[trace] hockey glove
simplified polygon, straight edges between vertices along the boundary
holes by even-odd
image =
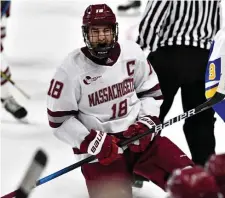
[[[97,131],[92,129],[89,135],[86,136],[84,141],[82,142],[80,147],[80,151],[84,153],[88,153],[92,155],[96,155],[97,158],[100,164],[104,165],[108,165],[112,163],[114,161],[122,157],[121,155],[123,152],[122,148],[118,147],[116,143],[119,142],[119,139],[112,135],[107,135],[107,133],[101,131]]]
[[[130,138],[137,135],[145,133],[147,131],[158,124],[160,124],[160,122],[158,118],[154,116],[155,117],[150,116],[147,116],[140,118],[138,121],[131,125],[129,127],[123,134],[125,138]],[[145,151],[145,150],[149,144],[157,134],[158,133],[152,133],[148,135],[147,135],[140,139],[128,145],[129,149],[134,152],[141,152]]]

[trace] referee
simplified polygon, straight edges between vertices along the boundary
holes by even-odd
[[[164,99],[160,112],[160,118],[162,122],[170,109],[178,89],[181,88],[181,93],[183,109],[185,111],[192,109],[205,102],[205,72],[209,55],[209,49],[215,34],[220,28],[221,20],[221,4],[219,0],[184,0],[180,1],[176,0],[164,0],[160,1],[152,0],[148,3],[139,27],[139,34],[137,42],[143,49],[148,48],[150,52],[148,59],[158,75],[159,80]],[[215,119],[213,110],[210,109],[185,120],[183,128],[186,139],[194,162],[200,165],[204,165],[209,156],[215,152],[215,146],[214,127]]]

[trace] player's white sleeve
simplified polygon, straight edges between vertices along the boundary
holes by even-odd
[[[163,97],[162,94],[158,80],[158,78],[153,68],[149,62],[147,61],[143,52],[141,52],[141,57],[139,61],[138,65],[135,69],[134,82],[135,80],[135,89],[138,97],[141,101],[141,108],[139,113],[139,117],[142,117],[147,115],[159,117],[160,107],[163,101]]]
[[[49,89],[47,99],[47,107],[49,124],[54,130],[54,134],[61,140],[69,144],[73,147],[80,148],[80,144],[89,132],[87,129],[76,117],[78,113],[78,107],[77,102],[80,96],[79,91],[79,86],[77,82],[76,83],[76,78],[71,79],[64,69],[59,68],[54,76]]]

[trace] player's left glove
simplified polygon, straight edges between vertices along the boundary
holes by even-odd
[[[117,144],[119,141],[119,139],[112,135],[109,135],[105,132],[100,131],[92,129],[82,142],[80,146],[80,151],[83,153],[88,153],[92,155],[96,155],[96,157],[101,165],[108,165],[120,158],[123,156],[121,155],[123,152],[122,148],[118,147]]]
[[[159,124],[160,124],[160,122],[158,118],[154,116],[147,116],[140,118],[138,121],[131,125],[129,127],[124,133],[123,131],[123,136],[126,138],[130,138],[139,134],[143,134],[144,133],[153,127]],[[147,135],[140,139],[128,145],[129,149],[134,152],[141,152],[145,151],[145,150],[149,144],[157,134],[158,133],[152,133],[148,135]]]

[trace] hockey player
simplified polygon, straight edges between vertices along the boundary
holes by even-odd
[[[181,170],[179,169],[174,171],[167,184],[167,190],[169,194],[169,198],[223,198],[217,185],[214,177],[205,171],[201,166],[197,167],[196,165],[196,167],[188,169]]]
[[[214,96],[215,93],[218,92],[224,94],[225,94],[225,27],[223,27],[216,35],[210,50],[210,57],[208,62],[207,69],[205,77],[206,83],[206,98],[209,99]],[[215,178],[219,187],[220,187],[220,190],[224,196],[225,198],[225,154],[220,154],[222,155],[212,155],[208,161],[205,166],[206,171],[213,175]],[[223,101],[217,104],[213,107],[220,117],[225,121],[225,100],[223,100]]]
[[[127,198],[132,197],[132,184],[133,176],[135,175],[145,180],[151,180],[163,189],[165,188],[166,181],[172,171],[177,168],[182,168],[193,165],[192,161],[175,145],[170,140],[155,133],[148,135],[124,148],[117,147],[117,143],[131,137],[143,133],[159,123],[158,119],[160,106],[163,98],[161,92],[157,76],[151,65],[146,59],[144,54],[137,44],[131,41],[126,41],[118,43],[118,24],[115,16],[110,7],[105,4],[100,4],[96,5],[90,5],[85,11],[83,18],[82,32],[86,46],[76,50],[69,54],[57,70],[50,84],[47,100],[47,108],[49,123],[54,130],[54,134],[61,140],[71,145],[75,154],[83,158],[92,155],[96,155],[97,160],[82,166],[82,172],[85,178],[89,194],[91,198],[100,197],[120,197]]]
[[[208,63],[205,77],[206,85],[206,90],[205,95],[206,93],[206,98],[209,99],[214,96],[214,95],[217,91],[220,93],[225,94],[225,27],[223,27],[216,35],[213,43],[210,50],[210,57]],[[214,109],[223,120],[225,123],[225,100],[221,101],[223,102],[217,104],[213,107]]]
[[[141,5],[141,1],[129,1],[125,4],[119,5],[117,8],[118,11],[121,12],[126,12],[130,10],[134,9],[138,10],[136,9],[140,9]]]
[[[221,154],[217,155],[212,155],[208,161],[205,166],[206,171],[215,177],[216,182],[220,189],[220,191],[223,195],[225,198],[225,154]]]
[[[17,103],[14,98],[10,92],[10,86],[8,81],[7,78],[11,78],[11,74],[9,66],[6,60],[4,55],[3,48],[2,40],[5,38],[6,34],[6,27],[2,25],[2,22],[1,25],[1,101],[3,105],[3,106],[6,110],[8,112],[14,116],[15,118],[20,119],[24,118],[27,114],[27,113],[26,109]],[[9,17],[10,1],[1,1],[1,23],[3,19],[5,17]]]

